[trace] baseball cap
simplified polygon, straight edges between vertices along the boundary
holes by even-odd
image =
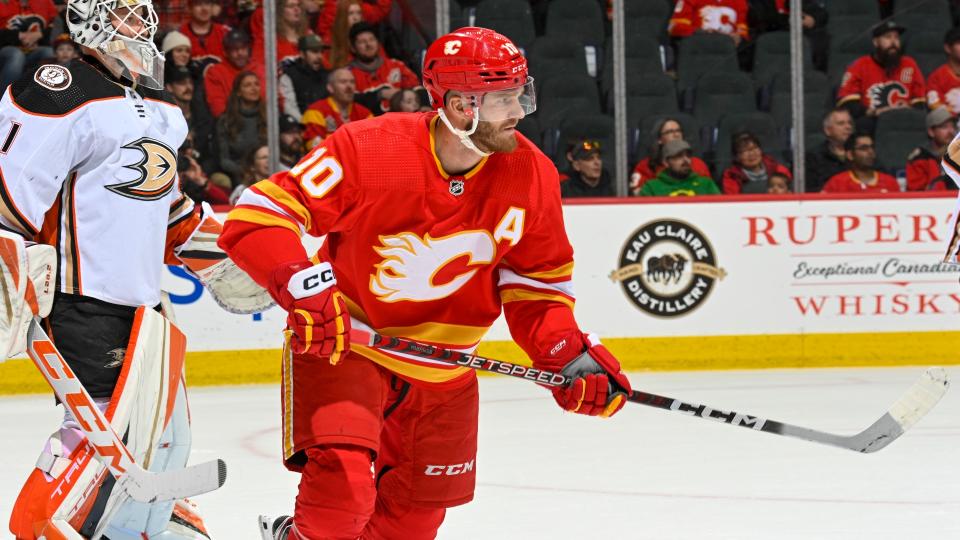
[[[324,45],[320,37],[314,34],[308,34],[298,38],[298,49],[302,51],[319,51],[324,49]]]
[[[232,29],[223,37],[223,45],[225,49],[232,49],[251,45],[252,41],[250,35],[239,29]]]
[[[73,41],[68,33],[61,33],[52,41],[52,46],[55,50],[60,44],[69,44],[79,49],[78,45]]]
[[[877,37],[889,32],[894,31],[898,32],[900,34],[906,33],[906,28],[898,24],[892,20],[886,20],[873,27],[872,32],[872,37]]]
[[[167,63],[165,67],[164,79],[165,83],[177,83],[187,79],[191,79],[192,77],[190,70],[183,66],[177,66],[172,63]]]
[[[588,139],[582,139],[574,142],[570,151],[573,159],[576,160],[581,160],[589,157],[594,154],[599,154],[601,150],[601,145],[599,141]]]
[[[279,131],[283,133],[291,131],[300,131],[302,127],[301,123],[297,119],[290,115],[280,115],[279,122]]]
[[[953,119],[953,117],[946,106],[941,106],[930,111],[926,116],[925,124],[928,129],[938,126]]]
[[[664,144],[662,150],[662,154],[663,158],[668,158],[673,157],[685,151],[691,151],[691,146],[685,140],[671,140]]]

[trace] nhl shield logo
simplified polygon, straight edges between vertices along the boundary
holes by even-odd
[[[459,196],[463,194],[465,185],[463,180],[457,179],[452,179],[449,184],[449,192],[455,196]]]
[[[35,72],[34,79],[36,83],[50,90],[56,91],[60,91],[69,87],[72,81],[72,76],[69,70],[62,66],[54,64],[48,64],[42,66]]]

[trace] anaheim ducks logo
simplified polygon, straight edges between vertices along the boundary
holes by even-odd
[[[433,239],[428,233],[422,238],[414,233],[406,232],[391,236],[380,236],[381,246],[373,248],[384,259],[375,266],[376,272],[370,276],[369,288],[381,301],[390,303],[404,301],[422,302],[441,299],[451,295],[465,285],[478,271],[477,266],[490,264],[493,260],[496,246],[493,238],[487,231],[473,230]]]
[[[126,145],[121,148],[140,151],[142,155],[141,159],[135,164],[123,166],[139,173],[139,177],[132,181],[104,186],[108,189],[125,197],[147,201],[160,199],[172,190],[176,176],[176,153],[168,146],[154,139],[144,137],[134,142]]]

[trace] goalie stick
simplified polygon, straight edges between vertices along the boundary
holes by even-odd
[[[847,436],[834,434],[732,411],[716,409],[709,406],[636,390],[626,399],[631,402],[751,429],[866,453],[876,452],[893,442],[933,408],[944,394],[949,386],[946,373],[942,368],[933,367],[927,369],[913,386],[893,404],[888,411],[869,427],[859,433]],[[453,365],[530,380],[549,387],[564,386],[571,382],[572,378],[561,374],[429,345],[401,338],[389,337],[353,328],[350,341],[379,349],[426,359],[437,360]]]
[[[226,463],[219,459],[176,470],[160,472],[150,472],[138,465],[114,429],[104,416],[37,321],[33,320],[28,330],[27,343],[28,355],[50,385],[59,399],[73,414],[95,452],[98,459],[116,479],[116,486],[136,501],[146,503],[173,500],[197,495],[218,489],[224,484],[226,477]]]

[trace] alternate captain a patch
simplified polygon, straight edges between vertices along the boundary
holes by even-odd
[[[66,89],[71,85],[72,80],[72,76],[69,70],[65,67],[54,64],[48,64],[42,66],[35,72],[34,81],[38,84],[50,90],[59,91]]]
[[[126,197],[148,201],[160,199],[172,190],[176,177],[176,153],[170,147],[159,141],[147,137],[143,137],[134,142],[123,146],[122,148],[139,151],[142,155],[138,162],[123,167],[139,172],[139,177],[131,181],[104,186],[109,190]]]

